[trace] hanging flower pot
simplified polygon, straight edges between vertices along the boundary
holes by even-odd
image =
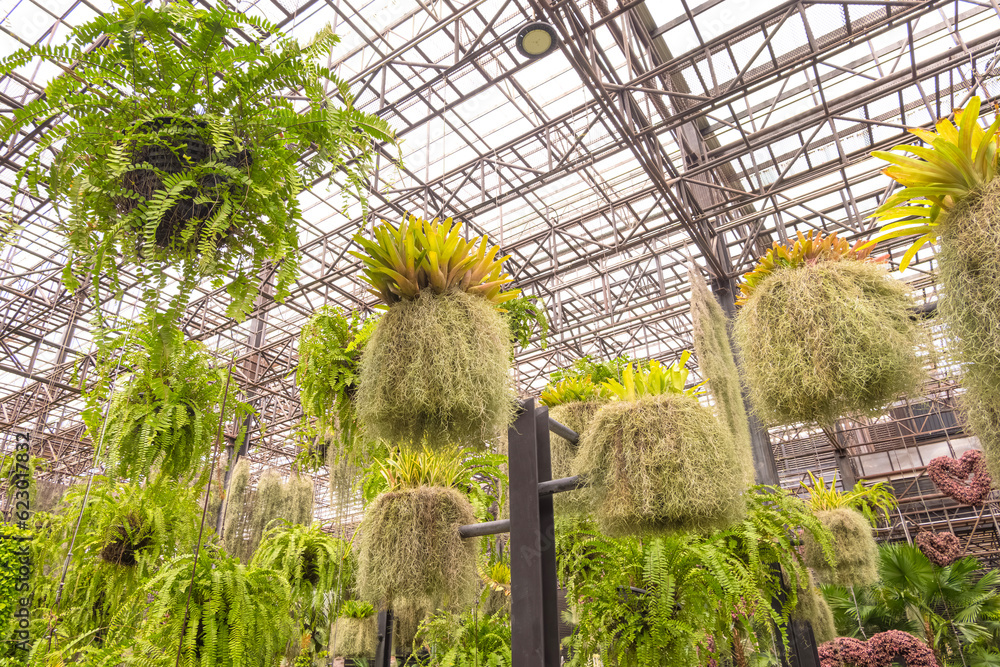
[[[477,522],[469,498],[452,486],[462,479],[462,464],[459,456],[445,457],[426,449],[418,453],[402,451],[382,466],[382,475],[388,483],[388,489],[368,505],[359,529],[357,583],[359,595],[379,609],[412,607],[427,610],[466,607],[474,601],[479,589],[479,578],[476,565],[478,539],[462,539],[458,527]]]
[[[356,405],[359,421],[369,436],[405,446],[441,446],[451,443],[479,447],[506,429],[513,417],[514,405],[510,373],[511,355],[510,330],[499,308],[519,291],[501,292],[501,287],[512,279],[501,270],[505,257],[496,260],[497,248],[487,249],[487,237],[471,243],[459,237],[461,223],[426,221],[409,216],[398,229],[385,222],[375,229],[375,241],[354,237],[368,254],[352,253],[365,263],[365,279],[388,307],[372,333],[362,357]]]
[[[353,600],[348,600],[343,603],[333,629],[333,652],[335,656],[346,658],[354,663],[354,659],[372,659],[375,655],[378,642],[378,634],[376,610],[370,603]]]
[[[380,143],[395,144],[393,133],[383,118],[357,110],[346,85],[323,66],[339,39],[326,27],[307,44],[281,34],[278,25],[220,5],[205,7],[181,1],[154,6],[131,3],[76,28],[65,45],[37,45],[0,59],[0,71],[14,71],[36,60],[62,74],[51,81],[44,94],[24,105],[0,124],[0,143],[7,144],[46,119],[58,118],[25,161],[15,185],[54,202],[67,240],[70,262],[64,277],[70,290],[79,288],[77,275],[93,274],[93,298],[111,298],[119,289],[119,258],[136,265],[148,308],[157,309],[165,280],[181,287],[171,292],[170,306],[182,310],[194,286],[207,277],[225,285],[232,300],[227,314],[242,318],[252,307],[264,266],[275,266],[274,297],[282,300],[297,273],[299,194],[313,180],[333,169],[343,172],[346,190],[364,200],[365,184]],[[330,103],[330,90],[338,90],[338,104]]]
[[[869,258],[869,252],[835,237],[802,233],[790,248],[777,243],[743,280],[733,335],[742,356],[743,373],[753,410],[767,424],[814,423],[827,426],[846,414],[876,415],[901,395],[913,391],[923,374],[915,352],[918,328],[912,317],[913,301],[906,286],[890,277],[880,261]]]
[[[676,364],[668,368],[650,360],[647,369],[634,373],[630,364],[624,369],[623,382],[609,381],[605,384],[614,399],[597,412],[583,437],[573,470],[587,476],[595,514],[602,531],[612,536],[640,535],[678,530],[712,530],[726,527],[744,518],[745,504],[742,495],[753,478],[751,452],[738,448],[730,431],[721,425],[709,408],[699,404],[696,395],[700,386],[684,389],[688,372],[684,367],[691,353],[685,352]]]
[[[803,535],[805,563],[815,572],[820,583],[847,586],[864,586],[877,582],[879,578],[878,568],[879,558],[877,544],[872,534],[872,527],[860,512],[845,507],[837,509],[817,511],[814,516],[830,531],[835,560],[832,565],[819,545],[808,532]]]
[[[881,204],[874,217],[887,223],[871,243],[909,235],[918,237],[902,258],[899,269],[903,270],[926,243],[939,243],[937,258],[943,294],[937,304],[954,342],[962,368],[961,406],[971,430],[980,439],[992,477],[1000,477],[1000,214],[1000,181],[996,178],[1000,164],[998,154],[1000,118],[984,131],[979,121],[981,101],[973,96],[964,109],[955,109],[955,122],[939,119],[935,132],[916,129],[910,131],[930,146],[899,145],[893,149],[918,156],[909,158],[892,152],[875,151],[872,155],[893,163],[883,172],[904,186]]]

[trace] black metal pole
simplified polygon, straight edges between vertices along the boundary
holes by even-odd
[[[378,637],[379,641],[376,651],[375,667],[389,667],[393,653],[393,639],[392,635],[393,617],[392,611],[387,609],[379,612],[377,619],[378,627]]]
[[[550,424],[547,407],[541,407],[536,412],[537,481],[534,494],[538,501],[540,534],[541,556],[540,562],[542,579],[542,620],[544,660],[547,667],[560,667],[560,649],[558,631],[558,622],[557,593],[558,587],[555,545],[555,533],[553,499],[551,494],[540,494],[538,489],[543,484],[551,480]]]

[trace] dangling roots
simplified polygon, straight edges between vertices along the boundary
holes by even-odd
[[[431,447],[457,444],[479,447],[508,427],[513,417],[514,404],[510,371],[510,333],[506,322],[495,306],[482,298],[458,291],[440,295],[425,289],[416,300],[395,303],[379,321],[363,353],[357,402],[358,419],[370,437],[382,439],[394,444],[419,446],[424,438]]]
[[[575,473],[587,475],[591,483],[596,516],[603,532],[615,536],[690,530],[704,531],[727,527],[745,517],[745,505],[742,494],[752,480],[753,470],[749,452],[737,447],[731,433],[721,425],[708,408],[701,406],[695,398],[677,394],[667,394],[632,402],[611,402],[597,413],[583,439],[574,467]]]
[[[594,416],[605,403],[604,401],[578,401],[560,405],[550,408],[549,413],[550,417],[573,430],[582,437]],[[573,461],[579,451],[579,443],[574,445],[560,436],[550,433],[550,445],[552,478],[557,479],[573,475]],[[569,516],[584,513],[588,510],[587,492],[586,488],[558,494],[553,497],[554,511],[561,516]]]
[[[820,583],[841,585],[846,587],[870,585],[879,580],[879,555],[870,524],[859,512],[846,508],[816,512],[816,517],[832,534],[831,541],[837,561],[833,566],[826,560],[821,548],[807,531],[803,534],[805,563],[815,572]]]
[[[824,262],[776,271],[756,289],[737,315],[733,335],[742,354],[744,377],[754,410],[766,424],[815,423],[827,425],[848,414],[876,415],[901,395],[913,392],[924,374],[915,352],[919,327],[911,318],[913,302],[904,284],[889,277],[885,268],[875,263],[845,260]]]

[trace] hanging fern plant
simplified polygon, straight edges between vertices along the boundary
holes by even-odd
[[[361,196],[377,142],[394,143],[394,135],[384,120],[356,109],[347,85],[322,64],[339,38],[324,28],[307,46],[281,34],[277,26],[259,17],[218,6],[196,7],[184,0],[154,7],[142,2],[119,0],[117,13],[101,15],[75,30],[66,45],[29,47],[0,60],[0,71],[13,71],[39,59],[66,73],[49,82],[44,94],[19,109],[0,126],[0,141],[15,146],[32,126],[59,117],[64,120],[45,129],[19,174],[15,189],[25,182],[31,192],[56,203],[71,252],[64,279],[72,290],[80,284],[77,275],[91,274],[96,297],[105,294],[105,274],[117,291],[119,256],[137,265],[148,305],[155,306],[170,269],[180,271],[180,287],[170,305],[182,307],[195,284],[206,276],[226,286],[232,298],[228,313],[236,318],[248,312],[264,267],[276,267],[275,298],[282,299],[298,272],[296,221],[302,216],[296,197],[311,180],[332,169],[343,173],[345,191]]]
[[[201,343],[184,339],[182,331],[173,327],[142,326],[134,331],[122,364],[132,370],[131,375],[112,396],[104,439],[107,449],[107,460],[112,471],[123,477],[142,479],[159,474],[176,479],[196,475],[206,467],[221,422],[242,421],[251,408],[239,400],[234,384],[230,383],[228,399],[223,396],[227,385],[227,372],[215,362]],[[83,415],[93,442],[100,442],[103,423],[98,405],[93,405]],[[225,414],[220,413],[225,402]]]
[[[284,577],[274,570],[244,567],[240,561],[216,550],[209,549],[202,551],[195,565],[193,556],[187,555],[174,558],[146,585],[145,591],[155,596],[146,614],[138,650],[154,664],[167,657],[172,665],[180,642],[182,647],[180,664],[184,667],[269,667],[277,663],[291,634],[290,589]]]

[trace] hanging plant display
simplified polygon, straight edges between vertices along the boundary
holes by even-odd
[[[897,145],[892,151],[907,152],[917,157],[908,157],[892,152],[875,151],[871,154],[892,163],[883,172],[904,186],[881,204],[874,217],[887,223],[870,243],[910,235],[919,236],[899,262],[903,271],[924,244],[940,244],[936,257],[943,291],[938,306],[956,345],[959,360],[963,362],[961,406],[971,430],[981,441],[991,475],[1000,477],[1000,217],[997,213],[1000,196],[1000,182],[997,178],[1000,118],[984,130],[979,121],[981,101],[973,96],[965,108],[955,110],[955,124],[947,119],[939,120],[934,131],[913,129],[909,131],[930,146]]]
[[[959,538],[950,532],[925,532],[918,533],[914,540],[918,548],[931,562],[940,567],[946,567],[962,557],[963,551]]]
[[[744,378],[753,409],[766,424],[818,423],[825,426],[848,414],[876,415],[899,396],[913,391],[922,377],[922,367],[914,352],[919,328],[911,316],[914,303],[905,284],[890,278],[881,260],[871,259],[868,251],[831,235],[810,234],[799,236],[791,246],[776,244],[743,279],[733,333],[742,358]]]
[[[911,634],[897,630],[891,630],[873,635],[866,642],[850,637],[840,637],[818,646],[821,667],[843,667],[847,666],[866,667],[890,667],[901,664],[907,667],[940,667],[931,648]]]
[[[356,110],[348,86],[323,65],[338,38],[325,28],[305,47],[262,18],[220,6],[200,7],[181,1],[154,7],[142,2],[121,2],[118,13],[102,15],[75,29],[66,46],[32,46],[0,60],[0,70],[10,72],[39,60],[63,73],[46,86],[45,94],[20,107],[0,127],[0,141],[15,146],[33,125],[61,117],[41,134],[17,178],[34,194],[55,202],[71,252],[64,277],[70,290],[79,287],[78,275],[92,275],[95,299],[105,295],[109,276],[112,292],[117,291],[120,257],[137,266],[148,306],[155,309],[168,272],[180,272],[180,287],[170,300],[180,310],[198,281],[207,276],[226,286],[232,300],[228,313],[239,318],[251,308],[264,267],[276,267],[275,298],[282,300],[297,273],[297,222],[302,214],[296,197],[311,180],[333,169],[341,171],[344,190],[361,197],[378,142],[395,143],[393,133],[382,118]]]
[[[801,484],[809,492],[809,506],[817,518],[831,533],[832,554],[815,541],[810,534],[803,535],[804,562],[815,572],[820,583],[847,586],[865,586],[878,581],[878,547],[872,533],[872,526],[882,519],[887,519],[898,505],[889,487],[881,482],[867,487],[861,480],[849,491],[841,492],[836,489],[836,475],[828,488],[823,479],[815,477],[810,471],[811,485]]]
[[[607,400],[603,387],[595,385],[589,377],[571,378],[547,386],[540,396],[540,403],[549,407],[549,417],[569,428],[582,437],[594,417]],[[578,452],[580,442],[572,443],[553,432],[550,436],[551,479],[567,478],[573,474],[573,462]],[[576,515],[587,511],[586,488],[553,495],[554,512],[562,516]]]
[[[834,639],[837,635],[832,611],[822,592],[816,585],[810,575],[807,581],[801,582],[805,585],[797,589],[797,602],[791,616],[793,620],[805,621],[809,623],[813,631],[813,635],[817,645]]]
[[[488,248],[487,237],[469,243],[460,236],[461,223],[428,221],[408,216],[398,229],[386,222],[375,228],[375,241],[359,236],[354,237],[367,254],[351,252],[365,263],[364,279],[389,308],[376,325],[362,357],[356,407],[360,422],[370,436],[396,444],[420,447],[422,441],[435,448],[451,443],[479,447],[506,429],[514,415],[514,403],[510,373],[511,355],[510,330],[498,307],[518,295],[519,290],[500,291],[512,279],[503,272],[504,257],[496,258],[498,248]]]
[[[458,527],[477,522],[470,500],[454,487],[465,479],[461,458],[455,454],[448,456],[425,449],[420,452],[402,451],[379,466],[388,489],[367,506],[359,529],[357,586],[360,597],[380,608],[394,608],[399,604],[412,605],[422,610],[461,608],[472,604],[478,592],[479,582],[476,566],[478,539],[461,539]]]
[[[336,620],[333,631],[334,635],[333,652],[335,656],[350,659],[370,659],[375,656],[378,640],[378,632],[375,608],[368,602],[353,600],[347,600],[341,605],[340,614]]]
[[[939,491],[963,504],[975,505],[983,502],[989,495],[992,481],[983,453],[978,450],[968,450],[957,460],[950,457],[936,457],[928,463],[927,473]]]
[[[673,366],[666,367],[653,360],[636,372],[628,364],[621,383],[610,379],[604,384],[613,400],[597,412],[584,434],[573,470],[588,477],[596,516],[602,531],[610,535],[638,535],[678,530],[710,530],[726,527],[744,518],[745,504],[742,495],[754,477],[750,451],[738,448],[732,435],[697,398],[701,385],[685,389],[688,373],[685,365],[691,353],[685,352]]]
[[[235,384],[229,383],[229,397],[224,396],[227,386],[227,373],[209,354],[201,343],[184,339],[183,332],[172,326],[142,325],[133,332],[121,363],[132,371],[112,396],[103,440],[107,449],[106,459],[112,472],[120,476],[139,480],[160,475],[174,479],[194,477],[202,472],[208,464],[220,423],[243,422],[251,407],[239,399]],[[100,442],[104,424],[100,402],[93,402],[84,413],[84,419],[93,442]]]

